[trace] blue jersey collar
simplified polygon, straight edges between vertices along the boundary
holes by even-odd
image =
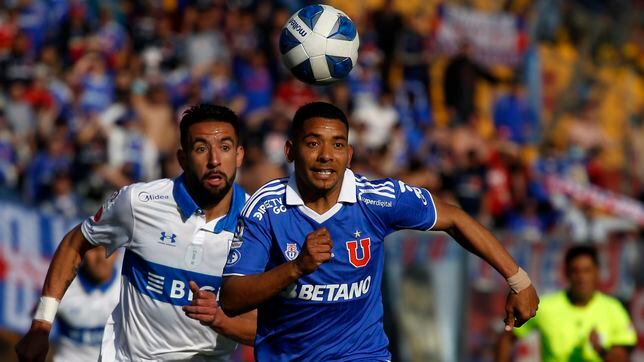
[[[225,230],[230,232],[234,232],[237,224],[237,218],[244,206],[246,199],[246,194],[243,188],[234,182],[233,187],[233,194],[230,208],[227,214],[217,222],[214,229],[214,233],[219,233]],[[201,212],[199,207],[192,198],[188,192],[185,183],[184,175],[183,174],[174,179],[173,194],[175,201],[184,220],[186,220],[197,212]]]

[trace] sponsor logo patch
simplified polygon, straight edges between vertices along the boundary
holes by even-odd
[[[145,191],[143,191],[138,194],[138,199],[143,202],[153,201],[164,200],[169,200],[169,195],[151,194]]]

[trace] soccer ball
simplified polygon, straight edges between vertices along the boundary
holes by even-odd
[[[279,46],[283,63],[291,71],[294,76],[302,81],[312,84],[326,84],[346,77],[356,64],[359,44],[359,38],[355,26],[349,17],[343,12],[327,5],[310,5],[301,9],[290,18],[282,30],[279,41]]]

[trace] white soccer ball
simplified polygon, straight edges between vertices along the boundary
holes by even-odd
[[[359,38],[354,24],[345,13],[331,6],[325,5],[309,5],[296,12],[287,22],[281,32],[279,43],[282,61],[295,77],[305,82],[313,84],[326,84],[346,77],[357,62],[359,43]]]

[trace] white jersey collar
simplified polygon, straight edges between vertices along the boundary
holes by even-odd
[[[356,195],[356,183],[354,173],[348,168],[345,170],[340,192],[338,199],[338,203],[356,203],[357,198]],[[292,173],[289,178],[286,188],[286,204],[292,206],[304,205],[304,202],[299,192],[298,186],[297,186],[295,173]]]

